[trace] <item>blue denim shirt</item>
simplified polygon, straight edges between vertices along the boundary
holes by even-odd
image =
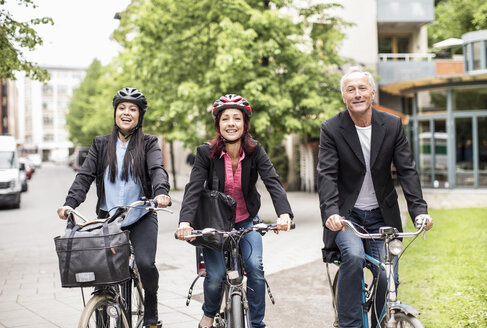
[[[117,165],[117,175],[114,183],[111,182],[109,178],[109,167],[106,168],[104,178],[105,191],[101,206],[101,209],[108,211],[112,216],[116,211],[116,206],[126,206],[138,200],[144,195],[139,181],[137,181],[130,173],[128,181],[122,180],[123,162],[130,139],[124,146],[122,141],[118,138],[116,147]],[[136,208],[131,211],[122,224],[122,226],[127,226],[136,222],[149,211],[144,209]]]

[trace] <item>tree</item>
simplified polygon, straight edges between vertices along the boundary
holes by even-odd
[[[428,32],[430,44],[432,44],[452,37],[459,38],[465,33],[478,30],[487,29],[487,3],[483,0],[445,0],[437,4],[435,11],[435,21],[428,25]]]
[[[208,110],[214,100],[225,93],[237,93],[247,97],[253,108],[252,127],[253,135],[271,149],[280,144],[285,134],[298,133],[304,136],[318,136],[320,122],[338,111],[340,104],[338,85],[339,75],[329,67],[342,63],[335,50],[343,35],[337,30],[345,24],[339,19],[326,14],[327,10],[335,5],[317,5],[302,9],[293,7],[290,1],[242,0],[182,0],[178,1],[164,0],[134,0],[125,12],[121,13],[121,26],[113,35],[124,47],[127,61],[123,61],[123,71],[138,81],[149,99],[149,111],[146,116],[154,132],[161,133],[169,140],[182,140],[189,148],[214,135],[213,122]],[[283,15],[283,7],[296,11],[296,16]]]
[[[14,19],[9,11],[0,7],[0,58],[2,58],[0,66],[0,78],[4,78],[15,79],[14,71],[24,71],[28,77],[35,80],[44,81],[48,80],[49,76],[47,71],[41,68],[35,64],[25,59],[23,55],[23,49],[33,50],[38,45],[42,45],[43,42],[33,27],[42,24],[53,24],[53,20],[48,17],[36,18],[26,22],[19,22]],[[34,9],[36,6],[32,0],[18,0],[18,3],[27,7],[32,6]],[[0,0],[0,5],[4,5],[6,0]]]

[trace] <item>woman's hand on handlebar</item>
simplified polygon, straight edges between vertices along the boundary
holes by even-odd
[[[186,237],[185,236],[191,235],[192,231],[194,230],[191,226],[189,222],[180,222],[175,234],[177,239],[182,240],[188,240],[184,238]],[[197,238],[191,238],[193,239],[189,239],[189,241],[192,241],[196,239]]]
[[[171,197],[167,195],[163,194],[162,194],[155,196],[154,199],[157,203],[157,207],[160,208],[164,208],[170,206],[171,202]]]
[[[69,206],[64,206],[57,209],[57,213],[60,219],[66,220],[67,218],[66,212],[72,211],[74,209]]]
[[[344,231],[346,227],[342,222],[343,217],[337,214],[336,214],[329,216],[325,223],[326,227],[331,230],[333,231],[337,231],[342,230]]]
[[[281,214],[277,219],[276,224],[278,229],[273,232],[277,233],[280,231],[288,231],[291,229],[291,225],[292,221],[289,214],[287,213],[283,213],[285,214]]]

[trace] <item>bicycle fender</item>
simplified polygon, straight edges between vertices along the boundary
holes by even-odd
[[[391,309],[402,312],[407,315],[407,314],[416,315],[420,314],[420,312],[413,307],[409,305],[405,304],[398,304],[391,306]]]

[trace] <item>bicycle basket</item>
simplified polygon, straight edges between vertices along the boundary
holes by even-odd
[[[94,220],[80,225],[76,224],[70,219],[67,226],[65,235],[55,237],[54,240],[59,261],[59,265],[62,287],[81,287],[94,286],[119,283],[130,278],[129,265],[130,248],[129,241],[129,231],[122,231],[119,220],[112,221],[106,220]]]

